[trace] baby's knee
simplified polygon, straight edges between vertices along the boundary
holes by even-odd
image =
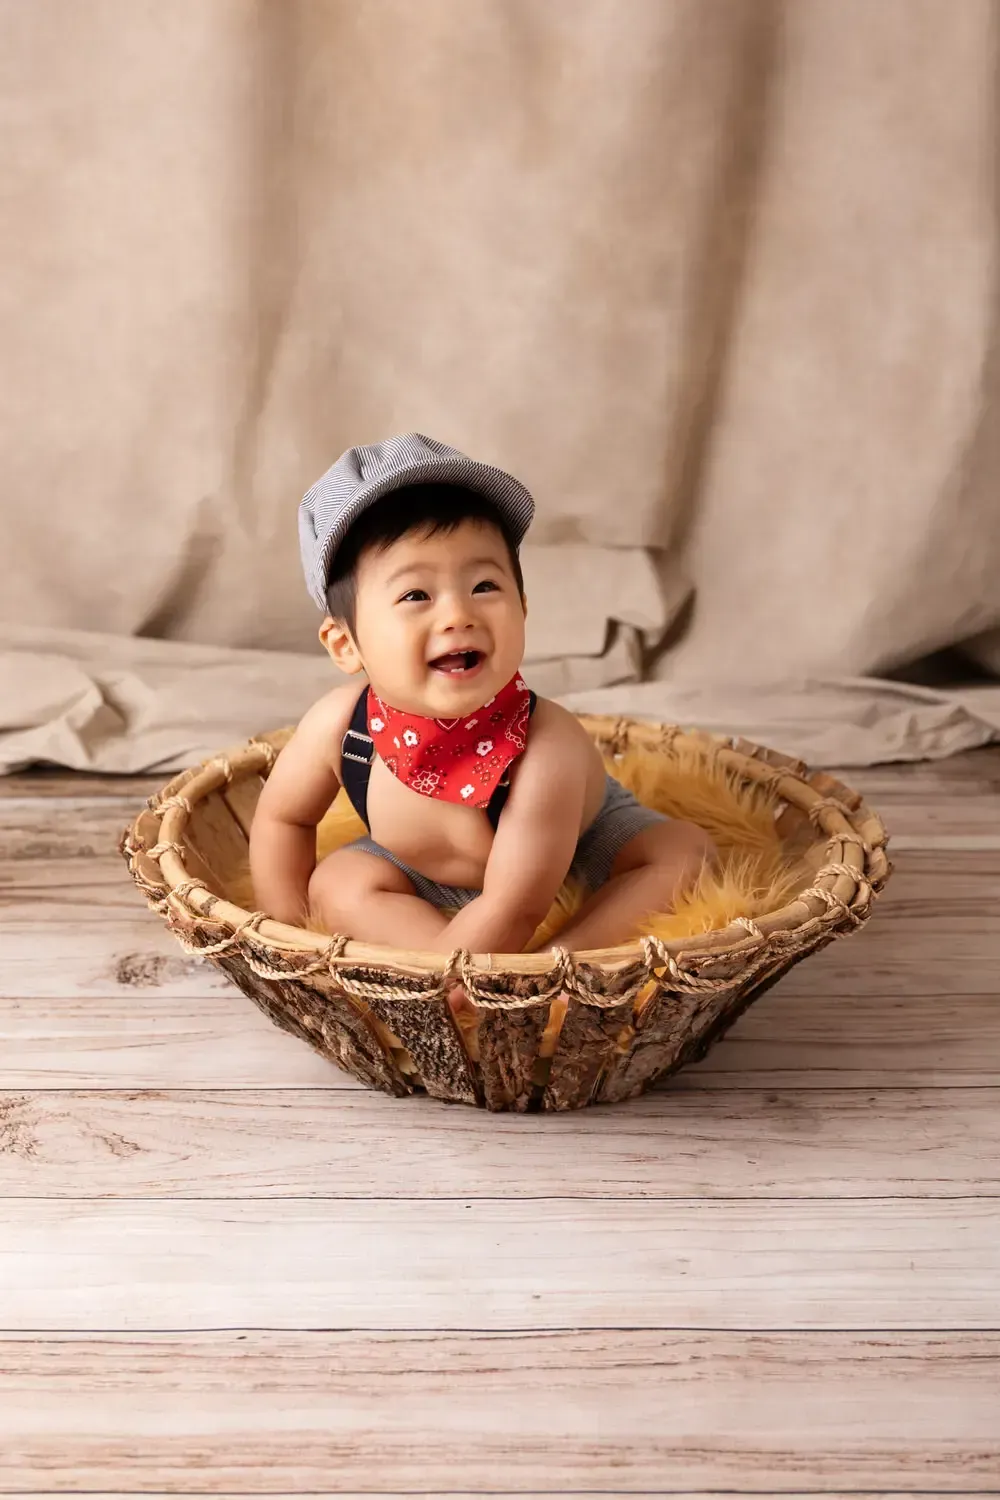
[[[370,893],[374,885],[377,871],[368,868],[375,863],[372,858],[346,848],[334,851],[319,862],[311,875],[308,885],[309,907],[327,921],[348,922]]]
[[[661,872],[664,898],[671,898],[679,888],[695,883],[704,869],[713,865],[718,860],[718,849],[710,835],[699,825],[682,820],[673,820],[663,826],[659,850],[651,862]]]
[[[706,865],[712,865],[717,861],[719,852],[715,841],[705,829],[694,823],[681,820],[672,825],[676,832],[678,843],[678,849],[686,865],[698,869]]]
[[[310,879],[308,891],[310,902],[327,913],[335,912],[342,921],[363,910],[371,897],[381,892],[413,894],[413,884],[395,864],[379,855],[347,846],[332,852],[317,865]]]

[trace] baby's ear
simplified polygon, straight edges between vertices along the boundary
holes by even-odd
[[[351,676],[365,670],[358,649],[347,623],[342,620],[337,620],[327,615],[321,624],[319,630],[319,640],[340,670]]]

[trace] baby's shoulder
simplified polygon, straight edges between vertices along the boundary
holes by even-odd
[[[325,753],[330,753],[339,765],[340,746],[350,724],[354,710],[365,684],[352,681],[334,688],[313,703],[301,718],[295,732],[296,739]]]
[[[576,756],[586,763],[601,760],[595,744],[576,716],[556,702],[539,697],[532,717],[524,755],[546,753]]]

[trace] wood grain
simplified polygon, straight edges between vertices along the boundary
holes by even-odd
[[[896,834],[896,874],[868,929],[802,964],[667,1090],[623,1106],[540,1120],[372,1096],[272,1025],[213,966],[188,957],[139,899],[114,848],[122,827],[166,777],[112,778],[45,772],[0,779],[0,1327],[35,1331],[0,1341],[0,1483],[5,1494],[449,1493],[762,1494],[1000,1494],[1000,1150],[1000,751],[988,750],[938,763],[845,772]]]
[[[468,1115],[426,1099],[397,1102],[358,1090],[7,1093],[0,1095],[0,1196],[38,1198],[360,1198],[570,1198],[591,1199],[961,1197],[1000,1195],[1000,1088],[874,1091],[693,1090],[649,1095],[623,1106],[557,1117]]]
[[[5,1486],[77,1484],[120,1490],[273,1492],[278,1475],[282,1493],[328,1489],[330,1484],[379,1492],[418,1486],[422,1493],[492,1490],[502,1475],[506,1492],[653,1492],[693,1489],[823,1489],[823,1494],[904,1487],[969,1494],[994,1486],[1000,1469],[1000,1340],[993,1334],[703,1334],[631,1331],[467,1337],[443,1334],[222,1334],[17,1340],[0,1343],[0,1421]]]
[[[276,1028],[240,992],[219,976],[222,993],[171,995],[168,988],[144,990],[131,982],[171,974],[168,957],[159,970],[157,957],[136,952],[118,957],[130,979],[112,994],[100,985],[70,998],[0,997],[0,1087],[13,1089],[66,1087],[157,1088],[204,1086],[210,1088],[329,1087],[359,1089],[361,1085],[299,1041]]]
[[[45,1330],[269,1328],[455,1329],[645,1327],[980,1329],[997,1325],[1000,1278],[1000,1204],[990,1198],[782,1201],[778,1210],[754,1200],[560,1200],[314,1201],[301,1199],[205,1201],[20,1200],[8,1201],[0,1226],[0,1329]]]
[[[359,1088],[358,1084],[304,1044],[278,1030],[241,993],[213,970],[205,977],[188,975],[182,957],[134,950],[103,956],[92,950],[90,964],[78,970],[79,990],[65,997],[0,991],[0,1089],[61,1088]],[[905,997],[878,993],[803,991],[794,972],[738,1022],[701,1064],[687,1069],[664,1085],[668,1091],[709,1088],[880,1088],[1000,1085],[1000,1009],[994,996],[947,994]],[[125,976],[113,989],[106,984],[109,969]],[[74,975],[67,965],[64,989],[73,989]],[[820,966],[825,953],[808,962]]]
[[[881,995],[877,993],[803,991],[794,973],[758,1006],[751,1009],[700,1066],[680,1074],[676,1087],[699,1086],[783,1086],[926,1087],[1000,1083],[1000,1011],[995,996],[956,994],[950,991],[928,996]]]
[[[862,794],[866,801],[882,815],[892,835],[977,834],[1000,837],[1000,747],[995,746],[937,761],[850,768],[835,774]]]
[[[877,991],[884,995],[997,994],[997,952],[1000,945],[1000,854],[1000,850],[911,851],[899,859],[895,874],[868,927],[804,961],[789,978],[802,992],[816,989]],[[33,993],[63,993],[77,966],[93,966],[98,938],[106,941],[105,957],[118,951],[183,952],[122,876],[125,868],[116,857],[61,857],[0,860],[0,898],[4,905],[3,942],[5,989]],[[37,936],[40,924],[46,929],[47,943],[41,946]]]
[[[130,775],[110,775],[86,772],[74,772],[53,768],[36,767],[6,776],[0,776],[0,802],[46,799],[100,801],[115,801],[134,807],[159,790],[173,773],[167,772]]]
[[[824,771],[809,777],[811,785],[826,789],[835,797],[841,796],[849,806],[859,795],[867,808],[877,810],[880,821],[891,837],[930,838],[943,830],[959,833],[1000,833],[996,817],[996,798],[1000,785],[1000,745],[978,762],[971,760],[956,767],[947,762],[880,765],[868,768],[851,768],[834,776]]]

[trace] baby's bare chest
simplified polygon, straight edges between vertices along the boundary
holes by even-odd
[[[422,873],[449,884],[480,886],[493,841],[493,829],[483,811],[417,793],[398,780],[377,757],[372,765],[368,790],[368,815],[372,838]]]

